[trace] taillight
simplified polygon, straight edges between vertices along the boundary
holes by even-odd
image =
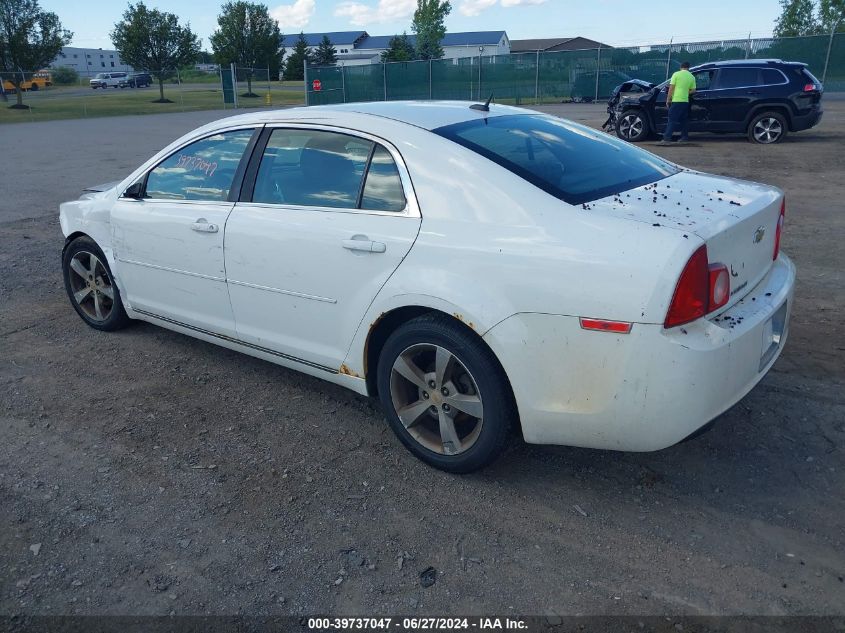
[[[702,245],[690,258],[680,276],[663,326],[669,328],[690,322],[705,315],[709,301],[709,272],[706,245]]]
[[[727,267],[723,264],[709,264],[706,245],[702,245],[690,258],[680,276],[664,323],[665,328],[678,326],[695,320],[727,304],[730,297],[730,275]]]
[[[803,91],[806,92],[811,92],[816,90],[817,89],[816,85],[812,83],[809,83],[804,85]]]
[[[773,255],[773,260],[778,259],[782,229],[785,217],[785,198],[783,198],[781,207],[776,227]]]
[[[709,313],[723,306],[727,303],[730,296],[730,276],[727,267],[723,264],[713,264],[709,266],[709,303],[707,311]]]

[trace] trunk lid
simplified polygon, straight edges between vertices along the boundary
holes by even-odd
[[[721,263],[728,267],[731,277],[730,300],[719,312],[728,309],[749,292],[766,274],[772,265],[776,230],[783,194],[779,189],[771,186],[685,170],[677,174],[654,183],[626,191],[585,205],[590,211],[608,214],[650,224],[657,230],[668,228],[695,235],[706,242],[710,264]]]

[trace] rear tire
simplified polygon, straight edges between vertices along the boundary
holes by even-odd
[[[421,316],[404,324],[389,336],[380,354],[377,370],[378,393],[390,426],[407,449],[421,460],[438,469],[455,473],[467,473],[481,468],[492,462],[506,446],[512,424],[516,424],[517,414],[509,382],[494,354],[475,333],[444,315],[431,313]]]
[[[781,114],[777,112],[764,112],[754,117],[749,124],[747,132],[748,139],[752,142],[760,144],[771,144],[780,142],[787,135],[788,125],[785,117]]]
[[[624,111],[617,116],[616,123],[616,132],[618,137],[629,142],[641,142],[648,138],[650,133],[646,116],[641,110],[634,109]]]
[[[96,243],[90,237],[82,236],[72,241],[63,252],[62,265],[65,288],[72,305],[81,318],[91,327],[103,331],[113,331],[126,327],[131,321],[125,311],[118,287],[114,283],[107,259]]]

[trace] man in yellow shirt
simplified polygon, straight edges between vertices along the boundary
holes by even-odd
[[[690,109],[690,97],[696,90],[695,77],[689,72],[690,62],[681,63],[681,69],[673,74],[670,81],[666,104],[668,109],[668,122],[662,140],[657,145],[668,145],[672,144],[673,133],[679,129],[681,134],[679,142],[684,143],[688,142],[689,115]]]

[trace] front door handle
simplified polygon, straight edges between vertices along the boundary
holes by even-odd
[[[386,252],[386,244],[369,240],[364,236],[356,236],[351,239],[347,239],[342,241],[343,248],[350,250],[377,253],[382,253]]]
[[[212,233],[217,233],[219,229],[218,225],[209,222],[204,218],[198,218],[191,226],[192,230],[199,232]]]

